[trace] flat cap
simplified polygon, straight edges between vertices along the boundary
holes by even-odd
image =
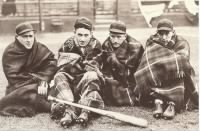
[[[84,17],[82,17],[78,18],[75,22],[74,27],[75,29],[80,28],[85,28],[89,30],[92,30],[92,23],[88,18]]]
[[[167,19],[163,19],[159,21],[157,26],[157,30],[165,30],[169,31],[173,30],[173,22],[171,20]]]
[[[126,26],[124,22],[120,21],[115,21],[117,22],[113,22],[110,26],[110,27],[109,31],[114,33],[125,34],[126,32]]]
[[[33,26],[28,22],[24,22],[19,24],[16,26],[16,34],[19,35],[20,35],[26,32],[32,31],[36,31],[37,30],[33,29]]]

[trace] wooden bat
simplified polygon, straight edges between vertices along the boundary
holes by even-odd
[[[149,126],[148,125],[147,119],[146,121],[145,119],[132,116],[123,114],[117,112],[109,111],[101,109],[94,108],[92,107],[86,106],[79,104],[67,101],[61,100],[51,96],[48,96],[48,100],[52,101],[56,101],[57,102],[62,103],[76,107],[88,110],[89,111],[102,115],[108,117],[118,120],[128,123],[135,125],[136,126],[145,127]]]

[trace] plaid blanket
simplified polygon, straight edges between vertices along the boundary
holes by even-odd
[[[183,78],[187,72],[189,75],[192,69],[187,56],[185,55],[180,54],[175,51],[176,50],[171,50],[158,43],[154,41],[149,42],[147,45],[140,64],[134,76],[135,76],[136,83],[139,88],[140,91],[144,93],[149,93],[150,89],[154,87],[161,87],[166,81],[175,80],[179,78]],[[187,48],[182,48],[183,51]]]

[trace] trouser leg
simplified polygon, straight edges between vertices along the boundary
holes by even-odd
[[[103,100],[101,96],[101,84],[96,73],[97,72],[88,72],[82,77],[84,78],[80,81],[83,81],[82,86],[78,88],[81,88],[80,97],[79,103],[84,105],[93,107],[98,108],[104,108],[104,104]],[[86,80],[83,80],[84,79]]]
[[[104,104],[103,100],[101,96],[101,84],[96,73],[94,72],[87,72],[83,77],[81,81],[82,82],[81,84],[82,86],[78,88],[81,88],[80,97],[80,101],[79,99],[78,103],[83,105],[92,107],[96,108],[100,108],[102,109],[104,108]],[[81,124],[85,126],[86,125],[91,115],[90,111],[89,111],[85,109],[81,109],[80,112],[81,112],[79,116],[76,121],[76,122]],[[92,114],[94,114],[93,112]]]
[[[73,102],[74,100],[74,96],[70,86],[70,80],[67,76],[67,73],[59,72],[54,76],[54,81],[55,85],[52,88],[49,94],[57,98],[62,100],[67,101]],[[55,119],[59,119],[63,117],[66,111],[67,107],[68,106],[66,106],[61,103],[56,103],[52,102],[52,106],[53,104],[51,111],[51,115],[50,115],[52,119],[57,118]]]
[[[56,74],[54,78],[55,86],[55,88],[54,86],[56,92],[57,92],[56,96],[59,100],[60,99],[73,102],[74,100],[74,98],[72,90],[71,91],[69,80],[66,75],[61,72],[60,72]]]

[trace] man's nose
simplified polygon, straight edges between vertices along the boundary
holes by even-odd
[[[26,40],[30,42],[31,41],[31,37],[27,37]]]
[[[114,37],[113,40],[114,42],[118,42],[118,38],[116,37]]]
[[[167,37],[166,33],[165,35],[164,33],[162,36],[163,39],[166,39]]]
[[[80,41],[85,41],[85,37],[83,36],[81,36],[80,39]]]

